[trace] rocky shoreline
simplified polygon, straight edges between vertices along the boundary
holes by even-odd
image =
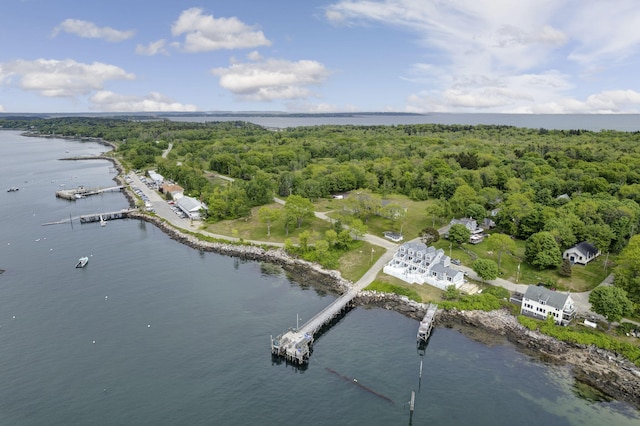
[[[481,331],[484,335],[478,339],[486,343],[491,341],[498,335],[503,337],[520,349],[547,362],[562,364],[571,366],[576,380],[587,384],[611,398],[627,402],[640,409],[640,369],[624,358],[614,353],[593,347],[563,342],[538,332],[532,331],[521,325],[508,310],[490,311],[439,311],[436,316],[436,326],[463,327],[463,329]],[[338,271],[326,271],[316,264],[292,257],[283,248],[274,248],[220,241],[213,242],[201,240],[197,236],[175,228],[159,217],[141,212],[131,212],[129,217],[152,223],[176,241],[198,250],[214,252],[247,260],[267,262],[277,264],[296,275],[320,284],[339,294],[346,292],[353,285],[350,281],[343,279]],[[354,300],[355,305],[381,307],[420,321],[426,312],[426,305],[412,301],[404,296],[363,290]],[[93,157],[112,161],[119,174],[113,179],[124,186],[122,175],[124,170],[118,160],[109,156]],[[131,206],[135,206],[135,197],[127,190],[125,194]],[[115,147],[106,141],[98,141],[106,146]]]
[[[436,315],[436,326],[452,327],[459,328],[464,334],[473,334],[473,338],[487,344],[496,341],[496,337],[500,336],[516,346],[520,350],[543,361],[571,367],[575,379],[590,386],[610,398],[627,402],[640,409],[640,369],[627,359],[609,351],[590,346],[564,342],[536,331],[532,331],[520,324],[515,316],[507,310],[487,311],[439,311]],[[411,301],[403,296],[364,291],[358,297],[358,303],[393,310],[420,321],[426,311],[426,305]]]

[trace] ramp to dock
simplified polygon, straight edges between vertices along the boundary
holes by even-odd
[[[349,308],[352,301],[360,291],[361,291],[373,281],[378,271],[382,269],[393,257],[394,252],[389,250],[379,258],[369,271],[345,293],[324,309],[317,314],[298,329],[292,329],[276,337],[271,337],[271,351],[273,356],[283,357],[287,360],[299,364],[307,363],[311,353],[311,347],[314,341],[316,335],[324,325],[329,324],[332,320],[345,312]]]

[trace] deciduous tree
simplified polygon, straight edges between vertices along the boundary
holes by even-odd
[[[257,212],[259,220],[267,225],[267,236],[270,236],[270,230],[271,226],[274,222],[280,218],[282,210],[270,207],[264,206],[259,208],[258,212]]]
[[[589,300],[595,312],[605,317],[609,323],[619,321],[620,319],[633,313],[633,304],[629,299],[626,292],[622,288],[609,286],[600,286],[591,291],[589,296]]]
[[[486,242],[488,250],[492,251],[497,254],[498,264],[498,268],[501,268],[501,258],[504,253],[509,253],[513,255],[516,251],[516,245],[514,240],[509,236],[505,234],[498,233],[494,233],[488,237]]]
[[[477,258],[472,264],[472,268],[478,275],[481,279],[485,280],[492,280],[498,277],[499,272],[497,264],[493,260],[489,259]]]
[[[532,236],[527,239],[525,247],[525,258],[528,263],[541,269],[544,269],[558,266],[562,260],[562,255],[553,235],[547,231],[543,231],[532,235]]]
[[[461,224],[455,224],[450,227],[448,233],[449,239],[459,245],[463,243],[468,242],[471,234],[470,230],[465,226]]]

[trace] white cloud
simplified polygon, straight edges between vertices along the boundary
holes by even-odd
[[[137,54],[147,56],[153,56],[157,54],[163,54],[168,55],[168,52],[166,48],[166,40],[163,39],[153,42],[152,42],[147,45],[138,44],[135,50]]]
[[[272,43],[265,37],[262,31],[258,31],[242,22],[235,17],[227,18],[216,18],[212,15],[204,15],[201,8],[191,8],[182,12],[178,19],[172,26],[172,36],[180,36],[184,34],[185,38],[181,48],[188,52],[200,52],[224,49],[252,48],[260,46],[268,46]]]
[[[249,57],[254,58],[254,62],[235,62],[227,68],[215,68],[211,70],[212,74],[220,77],[220,85],[245,100],[269,101],[277,99],[300,99],[313,96],[307,86],[322,84],[330,73],[320,62],[309,60],[302,60],[294,62],[286,60],[270,59],[265,60],[251,52]]]
[[[589,96],[583,101],[571,98],[563,98],[538,105],[534,105],[526,112],[541,113],[599,113],[604,114],[619,113],[623,112],[628,113],[640,113],[640,92],[632,90],[614,90],[612,91],[603,91]]]
[[[577,46],[569,58],[585,65],[597,63],[616,62],[640,51],[640,32],[637,27],[640,20],[640,9],[636,0],[618,0],[603,2],[595,0],[585,0],[580,2],[580,6],[575,8],[575,13],[567,22],[567,29],[577,42]]]
[[[5,112],[5,111],[4,107],[0,104],[0,112]]]
[[[185,104],[179,103],[154,91],[146,96],[142,97],[117,94],[109,91],[100,91],[89,98],[92,105],[92,109],[101,111],[112,112],[174,112],[197,111],[196,105]]]
[[[577,3],[573,0],[462,0],[449,1],[428,0],[340,0],[326,8],[325,18],[334,25],[377,25],[405,31],[415,36],[417,48],[423,48],[422,57],[429,58],[430,63],[417,63],[408,67],[407,75],[400,78],[427,88],[409,97],[407,110],[420,112],[431,111],[559,112],[630,112],[638,110],[637,91],[615,88],[615,77],[609,77],[611,87],[598,86],[600,76],[609,75],[615,67],[622,68],[625,59],[640,52],[640,11],[635,0],[584,0]]]
[[[103,39],[110,42],[120,42],[135,36],[135,31],[132,30],[124,31],[117,30],[109,27],[99,27],[94,23],[87,21],[75,19],[67,19],[54,28],[52,35],[53,37],[57,36],[60,32],[64,32],[76,35],[83,38],[94,38]]]
[[[73,97],[87,94],[92,91],[102,89],[105,83],[110,80],[135,80],[134,74],[128,73],[119,67],[112,65],[96,62],[89,64],[81,63],[70,59],[64,60],[53,60],[39,59],[32,61],[18,60],[0,64],[0,77],[4,76],[2,80],[11,84],[15,76],[17,80],[17,86],[24,90],[34,91],[45,97]]]

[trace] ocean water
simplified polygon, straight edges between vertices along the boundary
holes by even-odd
[[[246,121],[270,128],[281,128],[322,125],[362,125],[366,126],[377,125],[422,124],[503,125],[537,129],[541,128],[559,130],[568,130],[577,129],[595,131],[608,130],[631,131],[640,131],[640,114],[488,114],[435,113],[416,115],[406,115],[353,113],[353,115],[320,116],[254,115],[240,115],[184,116],[173,116],[167,118],[178,121]]]
[[[111,221],[104,227],[94,224],[41,225],[83,214],[118,210],[127,206],[122,194],[108,193],[72,202],[55,198],[54,192],[63,187],[112,185],[114,172],[106,160],[60,161],[60,157],[103,152],[101,145],[63,140],[21,137],[18,132],[0,131],[0,268],[6,271],[0,275],[0,425],[247,425],[251,424],[374,425],[418,424],[477,425],[638,425],[640,412],[625,403],[590,399],[580,396],[568,367],[548,365],[521,352],[507,342],[497,338],[490,344],[478,342],[472,333],[446,328],[436,328],[424,353],[416,349],[417,322],[389,310],[356,308],[317,340],[309,367],[302,370],[271,359],[268,337],[295,325],[297,314],[304,322],[336,298],[306,277],[225,256],[191,249],[171,239],[150,224],[132,220]],[[412,391],[416,391],[415,411],[411,418],[407,405]],[[86,269],[74,269],[78,257],[90,256]],[[20,186],[19,192],[5,192],[11,186]]]

